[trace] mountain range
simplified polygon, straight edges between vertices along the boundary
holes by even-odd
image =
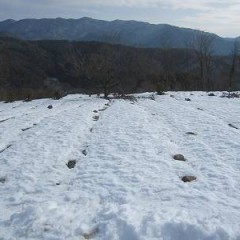
[[[18,20],[18,21],[10,19],[0,22],[0,36],[15,37],[26,40],[58,40],[81,41],[93,41],[104,42],[142,48],[185,48],[189,46],[195,34],[200,33],[200,31],[192,29],[178,27],[165,24],[152,24],[143,22],[115,20],[116,21],[104,21],[85,17],[78,19],[66,19],[62,18],[50,19],[28,19]],[[214,38],[213,48],[215,55],[228,55],[231,51],[233,44],[236,39],[240,42],[240,38],[224,38],[212,33],[206,33]]]

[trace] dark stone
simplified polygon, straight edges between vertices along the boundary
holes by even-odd
[[[215,94],[213,93],[209,93],[208,96],[215,96]]]
[[[53,107],[54,106],[50,105],[49,104],[48,109],[52,109]]]
[[[66,164],[69,169],[70,169],[74,168],[76,164],[76,160],[69,160],[67,164]]]
[[[185,98],[185,101],[191,101],[191,99],[189,98]]]
[[[186,161],[185,157],[181,154],[177,154],[173,156],[173,159],[179,161]]]
[[[186,132],[187,135],[198,135],[196,133],[192,132]]]
[[[87,154],[87,152],[85,148],[83,151],[82,149],[82,154],[86,156]]]
[[[6,181],[7,180],[3,177],[0,177],[0,183],[5,183]]]
[[[92,111],[95,113],[98,113],[98,111],[96,110]]]
[[[180,179],[184,182],[191,182],[197,179],[195,176],[185,176]]]

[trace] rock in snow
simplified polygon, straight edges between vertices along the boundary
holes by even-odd
[[[2,177],[0,177],[0,183],[5,183],[6,182],[6,178]]]
[[[184,176],[183,178],[182,176],[182,181],[185,182],[191,182],[197,179],[197,177],[193,176]]]
[[[181,154],[177,154],[173,156],[174,161],[175,160],[182,161],[186,161],[185,157]]]
[[[67,164],[67,167],[70,169],[74,168],[76,164],[76,160],[69,160]]]

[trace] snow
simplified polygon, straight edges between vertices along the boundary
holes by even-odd
[[[239,99],[230,99],[218,97],[222,94],[217,92],[215,97],[210,97],[204,92],[171,92],[163,96],[155,96],[155,100],[148,99],[149,93],[136,95],[137,101],[114,100],[108,101],[94,96],[90,97],[83,95],[70,95],[60,100],[45,99],[28,102],[0,103],[0,179],[7,180],[0,183],[0,240],[18,239],[75,240],[79,239],[134,240],[152,239],[173,240],[225,240],[229,239],[240,240],[240,131],[227,124],[231,124],[240,130],[240,108]],[[186,175],[196,176],[198,180],[185,184],[180,178]],[[172,160],[174,154],[183,154],[187,160],[186,162]],[[70,170],[66,165],[69,160],[76,160],[76,167]],[[191,131],[197,135],[185,134]],[[52,105],[53,109],[47,109],[48,105]],[[188,103],[184,98],[191,98]]]

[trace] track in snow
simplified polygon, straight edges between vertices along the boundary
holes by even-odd
[[[224,99],[217,97],[209,97],[204,93],[171,93],[165,96],[157,96],[155,101],[141,98],[133,104],[128,101],[114,100],[107,106],[105,100],[76,95],[58,101],[42,100],[26,103],[0,104],[1,119],[11,119],[0,123],[1,138],[0,159],[1,163],[0,177],[6,178],[6,182],[0,185],[0,210],[0,239],[122,239],[176,239],[180,240],[205,239],[240,239],[240,189],[239,185],[240,175],[240,136],[239,130],[229,127],[230,123],[238,127],[240,123],[239,113],[240,107],[238,99]],[[183,183],[180,178],[185,175],[194,175],[198,180],[190,183]],[[173,160],[172,156],[178,153],[182,154],[187,158],[187,162],[178,162]],[[67,169],[66,162],[72,159],[76,159],[76,166],[72,169]],[[53,104],[53,110],[46,109],[49,104]],[[184,98],[191,98],[192,102],[186,102]],[[169,98],[170,94],[174,94],[177,98]],[[192,132],[197,134],[188,136],[187,132]],[[204,110],[199,112],[198,107]],[[5,149],[10,143],[11,147]]]

